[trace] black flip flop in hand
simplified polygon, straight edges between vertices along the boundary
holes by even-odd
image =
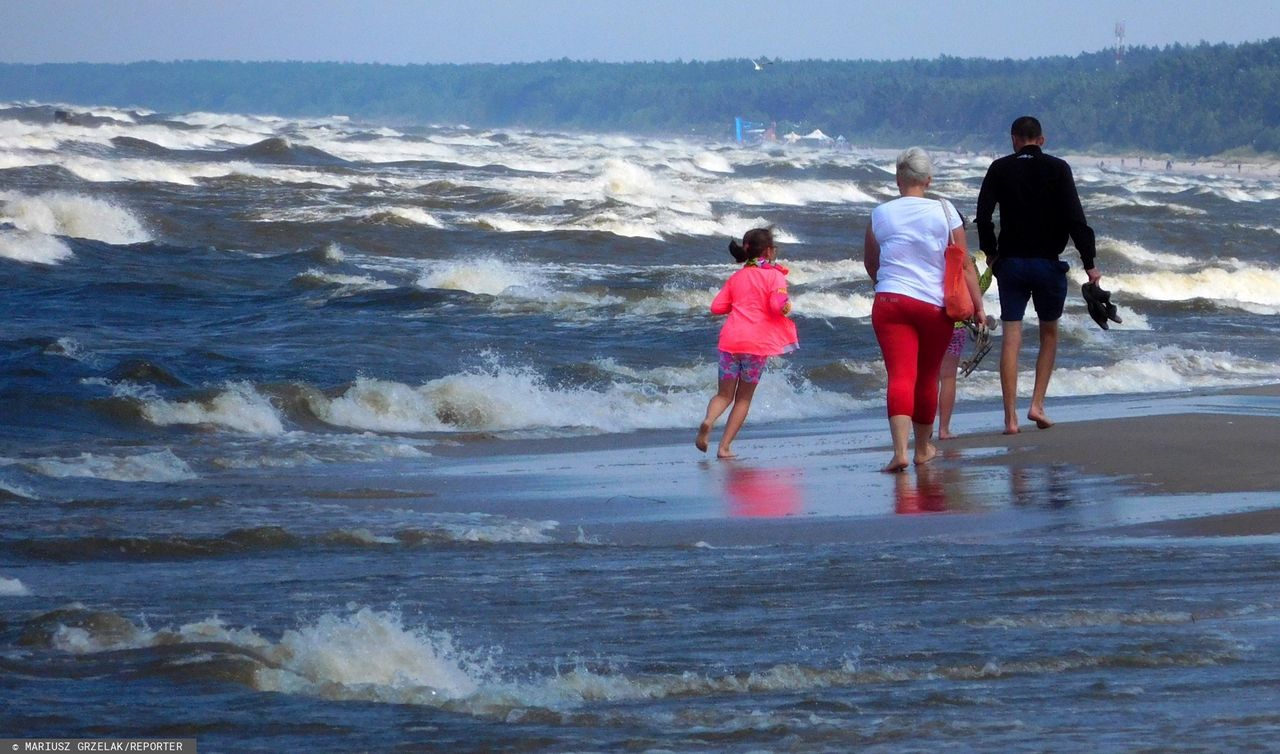
[[[1117,323],[1123,323],[1118,314],[1117,306],[1111,302],[1111,294],[1094,283],[1084,283],[1081,288],[1082,296],[1086,302],[1090,316],[1104,331],[1109,329],[1108,320]]]

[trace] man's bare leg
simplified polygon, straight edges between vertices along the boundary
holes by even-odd
[[[1022,321],[1007,321],[1002,323],[1003,333],[1001,340],[1000,377],[1004,412],[1004,434],[1015,434],[1019,432],[1017,412],[1017,386],[1019,354],[1022,340]]]
[[[1030,407],[1027,417],[1041,429],[1046,429],[1053,426],[1053,422],[1048,418],[1044,408],[1044,404],[1051,376],[1055,365],[1059,331],[1057,320],[1050,322],[1041,322],[1039,329],[1039,351],[1037,357],[1033,393]]]

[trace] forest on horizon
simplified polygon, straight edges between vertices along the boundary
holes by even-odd
[[[1055,149],[1120,150],[1187,156],[1280,152],[1280,38],[1252,43],[1129,48],[1118,65],[1113,50],[1019,61],[958,58],[898,61],[778,60],[758,70],[747,60],[610,63],[563,60],[518,64],[410,65],[292,62],[183,61],[118,64],[0,64],[0,99],[147,109],[165,112],[208,111],[306,117],[341,115],[378,122],[687,135],[730,140],[735,116],[778,125],[778,131],[819,129],[858,144],[896,146],[914,142],[937,148],[1006,149],[1008,124],[1019,114],[1037,115]]]

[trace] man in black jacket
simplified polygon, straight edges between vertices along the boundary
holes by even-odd
[[[1032,398],[1027,417],[1042,429],[1052,426],[1043,406],[1056,357],[1059,322],[1066,299],[1068,263],[1058,260],[1069,237],[1079,253],[1089,281],[1096,284],[1102,276],[1095,266],[1095,235],[1086,221],[1069,164],[1041,151],[1045,140],[1038,119],[1024,115],[1013,122],[1010,133],[1015,154],[997,159],[990,165],[979,192],[976,214],[980,245],[998,281],[1003,329],[1000,371],[1006,435],[1017,433],[1017,375],[1022,336],[1022,321],[1028,300],[1033,302],[1039,321],[1039,345]],[[998,237],[992,215],[999,205],[1000,229]]]

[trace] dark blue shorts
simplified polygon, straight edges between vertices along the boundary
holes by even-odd
[[[1068,286],[1066,273],[1070,268],[1068,263],[1055,259],[1010,257],[998,259],[994,271],[998,284],[1002,321],[1021,321],[1024,317],[1028,299],[1032,301],[1039,320],[1043,322],[1057,321],[1063,313]]]

